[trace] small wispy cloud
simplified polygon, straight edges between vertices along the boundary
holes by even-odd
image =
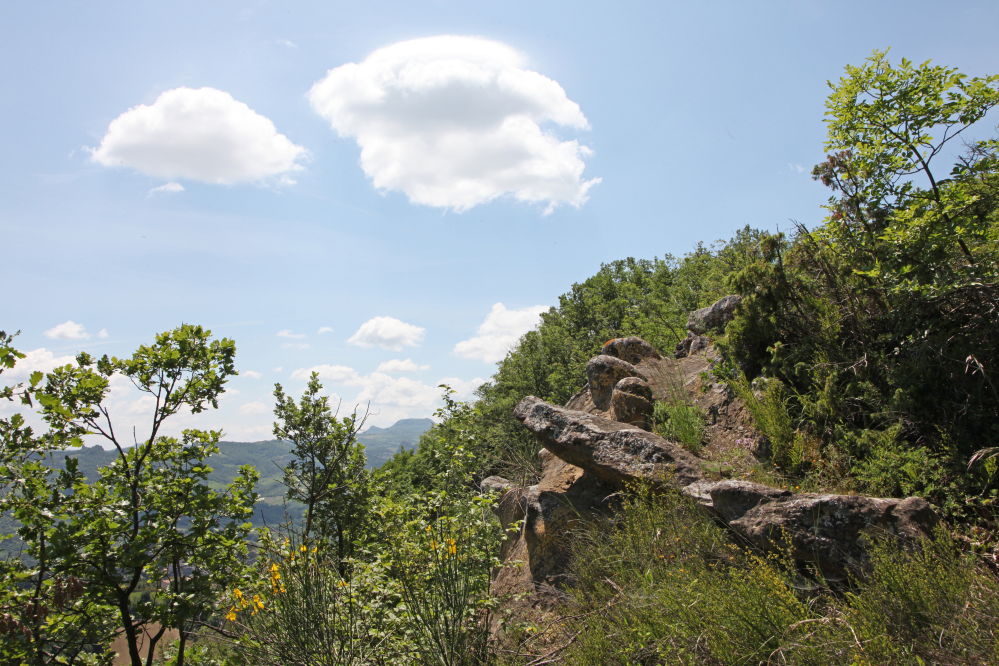
[[[331,327],[325,326],[323,327],[322,327],[318,330],[318,334],[321,334],[329,332],[333,332],[335,330]]]
[[[98,333],[98,337],[101,338],[105,338],[109,337],[109,334],[106,328],[104,328]]]
[[[240,374],[254,379],[258,379],[262,377],[262,375],[260,372],[249,370],[251,371],[244,371]]]
[[[298,45],[290,40],[284,39],[277,39],[276,43],[287,47],[293,49],[297,49]]]
[[[285,329],[280,331],[276,334],[278,338],[279,337],[298,339],[308,337],[304,334],[297,334],[293,333],[290,329]]]
[[[281,366],[279,366],[277,367],[272,368],[273,371],[278,373],[283,371]]]
[[[180,184],[175,182],[171,182],[160,186],[150,189],[147,195],[151,196],[155,194],[168,193],[177,193],[185,191],[185,188]]]
[[[796,163],[788,163],[789,170],[794,171],[798,173],[803,173],[807,170],[806,167]]]
[[[307,349],[311,346],[306,343],[286,343],[282,345],[282,349],[295,349],[293,348],[302,349]]]
[[[257,401],[241,405],[238,410],[240,414],[247,415],[267,413],[268,407],[261,402]]]

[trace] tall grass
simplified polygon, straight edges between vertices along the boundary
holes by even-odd
[[[692,453],[698,453],[703,446],[705,435],[705,418],[703,412],[687,394],[682,375],[677,364],[668,365],[667,361],[651,364],[650,373],[658,389],[659,398],[655,404],[652,418],[654,431],[663,438],[679,443]]]
[[[572,605],[565,614],[575,618],[560,663],[583,666],[677,664],[786,664],[874,666],[884,664],[999,664],[999,581],[972,556],[961,554],[944,532],[911,553],[886,537],[872,544],[871,572],[862,580],[854,580],[849,593],[831,591],[818,581],[802,576],[787,556],[763,557],[733,542],[728,532],[711,521],[691,500],[673,492],[659,497],[637,495],[628,500],[619,523],[595,528],[577,541]]]
[[[752,416],[755,427],[769,442],[771,460],[778,469],[793,476],[806,472],[809,462],[808,450],[814,445],[805,434],[796,429],[787,408],[788,404],[785,387],[779,379],[769,378],[760,392],[755,391],[744,376],[740,373],[727,383],[743,403]]]

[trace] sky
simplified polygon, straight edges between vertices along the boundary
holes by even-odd
[[[999,73],[999,3],[989,2],[849,1],[794,0],[763,2],[343,2],[202,0],[198,2],[0,3],[0,229],[4,294],[0,330],[22,331],[15,345],[28,356],[0,379],[10,383],[69,362],[78,351],[123,357],[181,323],[200,324],[236,342],[238,376],[230,381],[219,411],[174,417],[171,428],[222,428],[231,441],[270,439],[274,383],[298,394],[314,369],[340,412],[370,409],[368,424],[386,427],[399,419],[428,417],[440,404],[438,384],[449,383],[463,399],[495,371],[496,363],[564,292],[616,259],[681,256],[701,243],[730,238],[743,225],[770,230],[820,223],[829,193],[809,175],[823,156],[825,97],[847,64],[859,65],[875,49],[891,48],[892,58],[949,65],[975,77]],[[151,400],[117,377],[107,400],[120,431],[148,423]]]

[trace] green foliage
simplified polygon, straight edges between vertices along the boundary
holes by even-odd
[[[303,663],[336,666],[367,663],[381,644],[376,638],[378,621],[383,619],[386,601],[391,604],[392,596],[383,592],[389,587],[380,572],[351,560],[343,561],[328,544],[310,545],[292,526],[286,526],[275,535],[266,531],[261,539],[256,571],[243,586],[227,590],[222,601],[225,608],[226,632],[235,637],[233,653],[249,663],[282,665]]]
[[[812,461],[806,452],[807,444],[806,435],[795,429],[794,424],[788,412],[788,399],[785,394],[785,387],[779,379],[772,378],[767,381],[756,381],[757,386],[762,385],[762,389],[756,390],[746,381],[746,377],[740,374],[729,381],[729,385],[744,404],[752,416],[754,425],[769,445],[769,459],[779,471],[794,476],[800,476],[808,470]]]
[[[781,380],[785,394],[754,403],[744,389],[741,393],[762,424],[775,447],[775,461],[783,472],[798,476],[813,472],[873,493],[921,493],[954,516],[966,514],[964,496],[984,496],[985,508],[994,501],[995,478],[987,469],[968,465],[977,450],[999,445],[999,397],[991,371],[999,360],[999,244],[999,174],[995,139],[972,141],[943,178],[937,169],[953,142],[999,102],[999,77],[969,78],[952,69],[904,61],[894,68],[884,52],[875,52],[861,67],[848,66],[844,77],[834,84],[828,102],[828,159],[812,173],[834,191],[825,223],[811,231],[799,226],[793,238],[762,234],[759,258],[731,277],[732,289],[746,296],[736,318],[727,328],[726,353],[751,379],[760,374]],[[776,402],[768,409],[766,400],[782,401],[796,432],[791,437]],[[903,471],[918,469],[918,479]]]
[[[513,408],[529,394],[561,405],[586,384],[585,366],[609,339],[637,334],[664,352],[673,348],[686,334],[685,325],[690,311],[710,304],[729,293],[726,281],[729,275],[758,260],[758,232],[746,227],[727,242],[720,241],[708,249],[702,245],[680,259],[667,254],[663,259],[639,260],[631,258],[602,265],[597,274],[574,286],[559,298],[559,305],[542,314],[541,326],[523,336],[516,347],[499,363],[495,375],[477,391],[479,415],[476,427],[477,450],[483,459],[481,475],[499,474],[518,482],[533,483],[539,473],[536,443],[512,416]]]
[[[445,407],[436,414],[440,422],[433,431],[437,441],[433,451],[437,471],[432,483],[373,495],[350,557],[342,557],[329,541],[309,538],[290,524],[263,534],[255,572],[224,595],[225,631],[232,637],[231,656],[237,661],[266,664],[411,664],[449,666],[476,664],[486,659],[485,633],[491,602],[488,592],[490,570],[496,566],[501,529],[490,513],[494,498],[475,491],[471,475],[475,459],[466,446],[470,444],[468,424],[474,412],[468,405],[454,402],[446,388]],[[316,512],[316,534],[329,530],[330,513]]]
[[[19,525],[18,534],[25,546],[22,558],[6,563],[4,603],[17,630],[6,635],[27,638],[3,645],[8,652],[22,650],[24,663],[43,664],[79,657],[87,651],[106,652],[112,628],[117,625],[126,636],[131,664],[139,666],[138,636],[149,622],[161,626],[149,641],[151,650],[167,628],[178,628],[181,636],[177,662],[182,665],[187,634],[214,602],[216,588],[241,573],[249,524],[244,522],[253,510],[256,472],[248,467],[221,494],[208,486],[209,458],[218,451],[219,431],[184,430],[181,439],[160,435],[164,420],[184,408],[196,413],[216,404],[233,367],[234,345],[230,340],[211,340],[210,332],[196,326],[185,325],[160,335],[153,346],[143,346],[129,359],[77,357],[77,364],[55,369],[40,388],[41,376],[33,377],[31,390],[51,430],[40,438],[11,422],[0,451],[3,489],[0,511],[9,512]],[[130,445],[119,439],[104,403],[114,373],[128,377],[139,390],[156,398],[148,439]],[[113,445],[119,456],[88,482],[81,474],[76,460],[68,457],[58,474],[50,465],[53,452],[79,443],[83,435],[99,435]],[[170,583],[155,596],[137,603],[133,596],[142,584],[162,578]]]
[[[691,499],[673,492],[657,497],[640,493],[630,497],[616,526],[597,527],[576,547],[574,603],[565,613],[572,623],[562,625],[564,637],[575,639],[562,655],[563,663],[586,665],[721,664],[975,664],[992,663],[999,654],[995,633],[999,625],[994,609],[999,597],[999,581],[971,556],[961,555],[946,533],[912,551],[902,550],[890,537],[873,545],[870,573],[844,596],[800,575],[787,556],[760,556],[730,541],[729,534],[706,516]]]
[[[333,543],[340,559],[349,557],[367,511],[369,480],[365,470],[364,446],[357,441],[356,436],[364,421],[355,414],[338,419],[328,405],[328,397],[318,395],[322,387],[314,371],[299,404],[285,395],[280,384],[275,385],[275,414],[279,421],[274,424],[274,435],[280,440],[289,440],[293,447],[294,459],[284,467],[284,483],[287,488],[286,499],[305,505],[305,521],[302,531],[302,540],[309,541],[314,536],[320,541]]]
[[[699,452],[703,444],[705,433],[705,421],[703,413],[697,406],[683,402],[667,401],[656,402],[653,413],[654,431],[663,438],[681,443],[686,449],[695,454]]]
[[[500,564],[496,556],[501,537],[499,525],[490,512],[494,498],[471,490],[475,457],[469,450],[468,407],[452,400],[449,389],[445,389],[445,405],[437,414],[442,426],[437,430],[438,451],[449,454],[450,460],[440,477],[439,490],[427,492],[410,505],[401,539],[393,541],[394,574],[398,578],[407,609],[411,616],[416,647],[422,663],[455,666],[481,663],[486,660],[488,617],[493,601],[489,596],[490,572]]]

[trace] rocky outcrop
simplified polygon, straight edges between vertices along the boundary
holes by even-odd
[[[680,359],[696,353],[699,351],[706,349],[710,346],[710,340],[706,337],[688,332],[688,336],[679,342],[674,351],[674,358]]]
[[[620,494],[591,475],[542,449],[539,455],[544,463],[542,479],[538,484],[523,488],[510,488],[501,497],[495,510],[509,538],[501,545],[501,561],[518,564],[500,568],[492,585],[492,592],[503,600],[503,612],[492,615],[491,635],[502,642],[504,619],[513,621],[553,609],[565,600],[558,588],[564,581],[567,562],[571,549],[568,541],[573,532],[588,522],[612,515],[615,509],[614,500]],[[491,477],[482,483],[489,488],[503,486],[503,480],[498,477]]]
[[[686,328],[695,335],[703,335],[710,330],[721,328],[734,318],[735,310],[742,300],[740,295],[729,295],[719,300],[710,306],[692,312],[689,316]]]
[[[628,362],[612,356],[604,355],[599,355],[592,358],[586,366],[587,384],[591,399],[598,409],[605,410],[610,410],[612,395],[614,388],[620,380],[629,377],[637,377],[643,380],[648,379],[635,366]]]
[[[814,565],[828,579],[844,579],[851,573],[862,573],[868,564],[864,538],[890,534],[910,543],[929,536],[940,519],[923,498],[892,499],[857,496],[790,492],[744,481],[701,482],[683,488],[684,493],[693,497],[706,509],[724,521],[731,530],[762,551],[788,550],[794,559]]]
[[[662,357],[651,344],[636,336],[616,338],[605,343],[601,351],[601,355],[613,356],[634,365],[641,363],[644,359],[661,359]]]
[[[547,450],[565,462],[582,468],[596,477],[619,488],[638,481],[645,481],[657,486],[667,482],[679,486],[685,486],[700,479],[701,473],[698,459],[680,446],[649,432],[605,418],[554,406],[536,397],[530,396],[523,399],[514,410],[514,416],[529,429]]]
[[[654,408],[654,401],[653,392],[648,383],[636,377],[628,377],[619,381],[613,390],[611,402],[612,419],[621,423],[629,424],[645,430],[652,430],[652,416]]]
[[[684,358],[697,352],[708,348],[710,341],[704,334],[711,330],[723,328],[734,316],[736,307],[741,303],[742,297],[738,295],[728,295],[709,306],[690,313],[686,327],[688,331],[687,337],[679,342],[674,351],[674,357],[678,359]]]
[[[700,453],[708,456],[713,446],[729,461],[734,450],[747,456],[765,440],[754,430],[747,410],[727,386],[711,376],[713,348],[700,349],[710,341],[693,331],[683,360],[666,360],[640,338],[611,339],[587,366],[587,385],[561,408],[534,397],[524,398],[513,414],[538,439],[544,472],[538,484],[520,488],[499,477],[489,477],[482,486],[503,493],[496,510],[505,528],[518,527],[502,548],[502,560],[521,564],[500,569],[493,586],[510,618],[540,612],[556,607],[564,595],[558,589],[565,577],[571,534],[587,522],[611,515],[616,510],[615,499],[634,482],[681,489],[746,543],[762,551],[782,549],[803,564],[813,565],[830,581],[863,571],[867,561],[865,537],[888,533],[913,543],[931,533],[939,518],[922,498],[894,499],[792,492],[744,480],[717,480],[723,471],[716,459],[700,459],[678,445],[648,431],[654,399],[683,394],[705,414],[709,442]],[[722,325],[734,310],[738,297],[725,297],[694,323],[698,331]],[[740,473],[753,474],[749,466]],[[501,634],[496,624],[493,636]]]

